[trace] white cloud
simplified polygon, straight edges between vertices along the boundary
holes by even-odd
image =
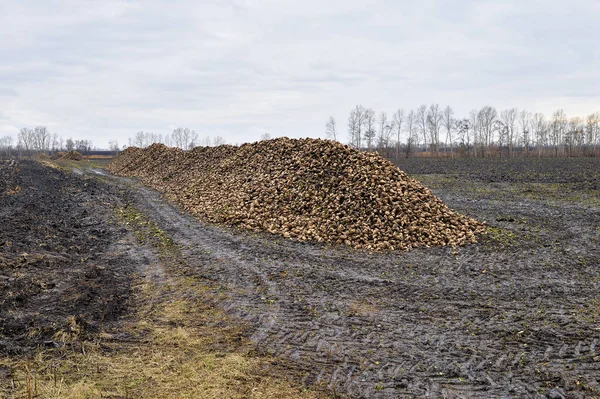
[[[271,135],[314,136],[322,134],[324,122],[331,113],[342,127],[349,109],[358,103],[386,111],[434,102],[453,105],[460,114],[489,103],[501,107],[517,106],[547,112],[559,106],[572,113],[597,111],[600,97],[600,57],[596,48],[595,17],[599,10],[596,1],[477,1],[451,2],[432,0],[417,2],[384,0],[370,1],[344,1],[224,0],[216,2],[167,1],[29,1],[4,4],[0,22],[0,135],[22,126],[47,125],[54,133],[91,139],[98,145],[106,146],[109,140],[121,140],[140,130],[168,133],[175,126],[189,126],[203,135],[221,135],[231,142],[256,140],[267,130]]]

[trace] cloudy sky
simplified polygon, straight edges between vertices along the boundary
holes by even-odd
[[[267,131],[271,136],[306,137],[323,136],[325,121],[332,114],[343,127],[349,111],[356,103],[391,113],[398,108],[410,109],[426,102],[452,106],[460,115],[488,104],[500,108],[516,107],[549,113],[561,107],[571,116],[600,111],[600,2],[596,0],[445,0],[301,0],[128,1],[124,0],[0,0],[0,136],[17,134],[19,128],[43,125],[65,137],[87,138],[104,148],[111,139],[123,144],[139,130],[168,134],[177,126],[193,128],[202,136],[222,136],[230,143],[254,141]]]

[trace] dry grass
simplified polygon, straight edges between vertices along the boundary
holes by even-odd
[[[349,315],[356,316],[367,316],[372,315],[380,311],[376,306],[369,302],[365,301],[355,301],[349,304]]]
[[[13,369],[10,380],[1,385],[7,397],[26,398],[170,398],[315,398],[324,396],[314,391],[304,390],[286,378],[273,376],[269,359],[252,355],[250,348],[244,341],[244,327],[234,323],[223,313],[207,305],[213,299],[207,287],[200,287],[189,281],[161,287],[144,281],[136,289],[143,304],[137,321],[125,326],[125,332],[134,338],[125,342],[108,333],[103,333],[96,342],[77,342],[79,328],[73,320],[69,330],[55,336],[66,344],[63,348],[41,352],[35,358],[22,361],[0,358],[0,367]],[[178,300],[164,299],[159,304],[150,298],[157,293],[165,298],[195,298]]]
[[[16,195],[22,192],[23,190],[21,186],[16,186],[6,192],[7,195]]]
[[[93,341],[81,341],[84,327],[78,324],[76,317],[71,317],[66,330],[55,334],[54,340],[62,344],[60,348],[43,350],[32,358],[21,359],[0,357],[0,398],[86,399],[91,398],[215,398],[250,399],[267,398],[288,399],[292,398],[313,399],[326,397],[324,392],[302,388],[298,382],[299,373],[275,365],[273,359],[257,355],[246,338],[248,334],[247,327],[212,305],[225,299],[209,285],[192,277],[186,277],[168,258],[177,252],[177,247],[165,247],[159,244],[164,238],[157,236],[155,246],[163,251],[164,264],[153,265],[164,273],[135,276],[133,304],[136,310],[116,327],[98,334]],[[142,223],[138,220],[136,228],[150,229],[149,222]]]
[[[112,159],[115,157],[112,155],[88,155],[83,157],[85,158],[83,159]]]

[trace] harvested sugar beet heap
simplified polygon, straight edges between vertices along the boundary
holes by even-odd
[[[71,151],[64,153],[66,152],[58,152],[51,156],[51,159],[56,160],[71,160],[78,161],[83,160],[83,158],[82,154],[77,151],[71,150]]]
[[[377,154],[362,152],[333,141],[316,139],[294,139],[280,138],[240,146],[198,147],[188,152],[157,143],[145,149],[129,148],[120,154],[107,168],[112,174],[142,178],[143,182],[164,193],[194,215],[213,222],[244,227],[256,231],[265,231],[291,238],[346,245],[356,249],[381,250],[407,249],[424,246],[457,246],[476,242],[478,235],[486,232],[484,224],[450,209],[428,189]]]

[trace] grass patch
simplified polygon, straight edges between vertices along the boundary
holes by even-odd
[[[379,308],[370,302],[363,300],[358,301],[354,301],[350,303],[348,311],[348,316],[360,316],[364,317],[368,316],[372,316],[379,312]]]
[[[36,160],[43,165],[66,172],[71,172],[76,169],[80,170],[91,169],[104,169],[111,159],[97,159],[84,159],[80,161],[70,160],[62,160],[40,159]]]
[[[597,190],[583,189],[576,184],[564,183],[523,183],[512,186],[512,192],[525,198],[541,201],[559,201],[577,203],[584,205],[592,206],[596,207],[600,206],[600,196]]]
[[[117,213],[120,219],[124,221],[126,225],[131,227],[138,240],[144,244],[149,244],[160,250],[163,256],[165,251],[175,252],[174,255],[178,255],[179,249],[168,234],[159,228],[157,224],[148,218],[134,207],[128,206],[117,208]]]
[[[484,239],[487,243],[499,245],[502,247],[506,247],[518,244],[519,240],[517,234],[510,230],[505,229],[496,227],[488,226],[487,229],[487,234]]]
[[[248,341],[249,327],[228,315],[214,305],[225,300],[226,293],[184,271],[185,267],[177,258],[180,249],[167,234],[135,208],[125,207],[117,210],[120,220],[132,229],[139,241],[158,249],[160,263],[148,266],[149,272],[134,277],[132,306],[135,310],[121,321],[119,325],[99,333],[90,340],[81,340],[82,326],[71,316],[67,330],[56,334],[54,338],[61,345],[57,348],[43,350],[28,358],[0,358],[0,397],[21,398],[77,399],[100,398],[272,398],[287,399],[291,398],[314,399],[328,397],[323,390],[302,388],[298,382],[300,373],[284,367],[280,359],[276,362],[272,358],[257,355],[252,343]]]
[[[244,327],[230,322],[226,315],[207,305],[212,299],[206,297],[212,295],[206,288],[190,284],[158,286],[142,282],[136,289],[137,294],[144,303],[138,314],[137,321],[127,325],[122,332],[133,338],[125,342],[110,333],[103,333],[95,342],[73,342],[58,349],[41,352],[32,359],[16,362],[5,359],[0,360],[0,367],[9,368],[11,373],[5,392],[15,397],[30,398],[201,398],[313,398],[324,397],[315,391],[301,390],[292,381],[271,376],[266,370],[272,367],[269,359],[255,356],[244,338]],[[158,294],[166,299],[157,304],[149,298]],[[187,297],[194,299],[167,299]]]

